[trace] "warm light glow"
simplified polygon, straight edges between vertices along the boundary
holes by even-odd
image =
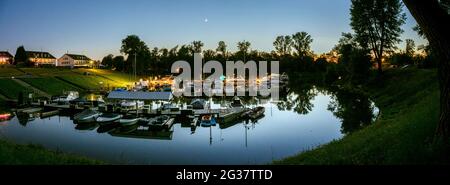
[[[4,113],[6,114],[0,114],[0,119],[10,119],[8,118],[12,115],[8,113]]]

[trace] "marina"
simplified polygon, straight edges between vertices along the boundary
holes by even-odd
[[[329,109],[334,97],[324,90],[309,89],[309,105],[299,101],[298,97],[302,97],[295,91],[288,93],[285,99],[273,101],[259,97],[199,97],[191,98],[187,97],[175,98],[165,93],[130,93],[128,98],[124,97],[125,93],[121,92],[114,95],[118,99],[109,99],[108,95],[104,95],[104,103],[96,104],[82,104],[46,102],[35,102],[26,108],[16,109],[8,120],[2,122],[4,126],[0,127],[0,131],[4,133],[4,137],[13,139],[18,142],[39,144],[48,147],[107,161],[112,163],[131,164],[262,164],[286,157],[312,147],[338,139],[346,134],[341,131],[352,130],[348,124],[341,125],[341,118],[337,117]],[[143,101],[144,105],[131,108],[126,111],[120,109],[122,101]],[[314,108],[306,112],[299,111],[312,104]],[[141,98],[131,98],[137,95]],[[367,110],[362,107],[358,110]]]

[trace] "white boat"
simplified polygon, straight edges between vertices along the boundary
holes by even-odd
[[[70,102],[68,101],[74,100],[80,97],[79,96],[79,95],[77,91],[69,91],[67,94],[67,95],[57,97],[57,98],[52,99],[52,101],[57,103],[60,104],[67,104]]]
[[[98,116],[99,117],[103,113],[94,110],[88,109],[85,110],[79,113],[74,116],[74,121],[77,123],[85,123],[94,122]]]
[[[95,121],[101,125],[106,125],[111,123],[122,118],[122,115],[121,114],[109,113],[105,113],[107,114],[102,114],[102,115],[97,117]]]
[[[131,110],[142,109],[144,106],[144,102],[142,101],[127,101],[125,100],[120,103],[120,107],[122,111],[127,111]]]
[[[124,116],[123,117],[119,119],[119,123],[123,126],[128,126],[136,124],[136,123],[141,119],[136,116],[132,115],[126,115]]]

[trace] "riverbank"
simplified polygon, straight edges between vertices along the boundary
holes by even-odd
[[[103,162],[76,155],[69,154],[58,151],[49,150],[37,145],[28,144],[28,145],[17,144],[1,139],[0,140],[0,164],[5,165],[62,165],[60,164],[69,165],[83,165],[104,164]]]
[[[436,70],[413,69],[393,69],[385,72],[383,79],[379,80],[372,80],[364,89],[372,98],[382,113],[375,123],[361,130],[346,136],[343,139],[326,144],[313,150],[301,153],[297,155],[278,161],[273,164],[355,164],[359,165],[372,164],[440,164],[449,162],[448,157],[443,155],[441,149],[443,145],[433,142],[433,136],[435,132],[439,115],[439,90]]]

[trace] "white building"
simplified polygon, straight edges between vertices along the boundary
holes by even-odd
[[[70,54],[64,54],[62,57],[57,60],[57,66],[64,67],[72,67],[70,68],[77,67],[91,67],[94,65],[94,61],[84,55]]]
[[[55,65],[56,63],[56,59],[54,56],[47,52],[31,51],[26,51],[27,56],[29,60],[37,66],[42,65]]]

